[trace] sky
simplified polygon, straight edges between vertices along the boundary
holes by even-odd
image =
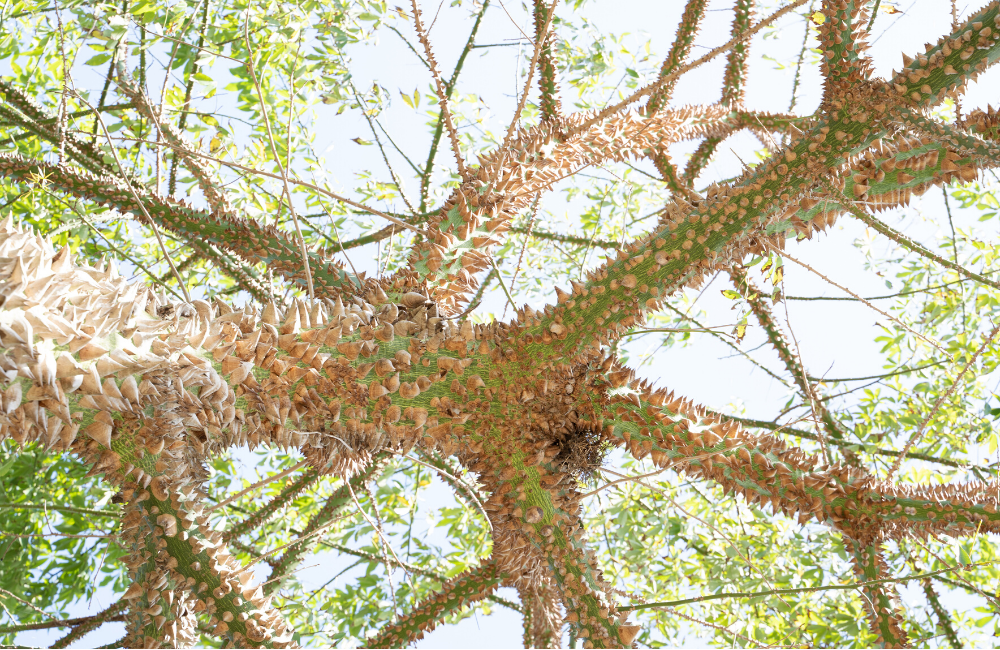
[[[709,407],[744,409],[745,416],[771,419],[788,397],[788,389],[748,363],[715,338],[704,335],[685,347],[674,347],[659,353],[655,362],[642,368],[640,373]],[[882,317],[856,302],[785,302],[806,364],[812,373],[841,378],[884,372],[874,334]],[[809,262],[839,283],[864,296],[892,293],[877,268],[867,268],[865,255],[854,242],[871,236],[859,222],[843,217],[832,230],[809,241],[788,243],[788,252]],[[885,76],[901,66],[900,52],[922,51],[922,44],[937,39],[950,23],[947,3],[939,0],[903,0],[893,4],[900,13],[879,15],[874,24],[872,55],[877,76]],[[651,51],[661,56],[669,49],[684,4],[680,0],[589,0],[582,12],[603,29],[623,35],[623,43],[632,48],[649,40]],[[787,111],[792,81],[791,69],[779,69],[761,53],[783,61],[799,48],[803,33],[803,18],[792,15],[773,37],[753,39],[746,106],[757,110]],[[530,48],[514,46],[476,49],[470,58],[458,92],[478,92],[490,109],[493,126],[506,123],[512,113],[523,81],[517,74],[518,57],[530,56]],[[368,88],[375,78],[393,92],[426,91],[431,78],[400,41],[387,32],[376,45],[357,46],[350,52],[357,88]],[[368,169],[386,177],[378,149],[355,144],[351,138],[370,137],[362,118],[349,115],[316,122],[316,144],[330,162],[330,175],[349,188],[358,169]],[[478,615],[430,633],[417,647],[521,647],[521,620],[515,612],[497,607],[490,616]],[[425,17],[439,14],[430,36],[443,69],[450,70],[470,26],[468,7],[453,7],[442,1],[440,9],[430,2],[424,6]],[[521,6],[511,1],[491,5],[477,41],[483,44],[510,43],[531,30],[531,23]],[[932,241],[940,234],[941,194],[933,192],[912,206],[885,216],[888,224],[902,226],[917,240]],[[674,104],[711,103],[718,99],[723,62],[721,57],[682,79],[675,90]],[[426,150],[427,134],[420,117],[397,100],[387,121],[400,148],[418,154]],[[712,0],[693,54],[697,56],[728,39],[732,0]],[[700,180],[700,186],[738,174],[739,159],[751,159],[759,144],[745,135],[726,141],[736,155],[719,155]],[[837,296],[843,293],[790,263],[786,265],[786,294],[807,296]],[[967,110],[996,100],[997,72],[996,68],[970,87],[964,103]],[[818,75],[811,69],[804,74],[797,110],[807,114],[817,106],[820,90]],[[698,304],[712,314],[725,314],[729,303],[721,294],[722,283],[705,291]],[[122,635],[122,624],[111,624],[85,637],[79,645],[92,646],[113,641]],[[375,270],[376,245],[350,251],[351,262],[360,270]],[[72,616],[97,611],[113,603],[112,595],[101,589],[92,604],[82,603]],[[477,313],[501,312],[505,298],[498,288],[488,293]],[[309,580],[319,585],[343,565],[329,562],[309,572]],[[30,645],[50,643],[58,634],[34,632],[20,635],[19,642]],[[781,362],[766,347],[752,353],[766,365],[778,371]],[[649,350],[651,341],[637,338],[627,349],[636,359]],[[447,498],[439,483],[425,494],[428,508]],[[753,351],[764,339],[753,328],[740,347]],[[547,208],[554,212],[578,209],[578,204],[557,205],[560,195],[555,194]],[[956,210],[956,225],[971,224],[976,216]],[[680,143],[671,154],[681,160],[694,146]],[[872,245],[877,254],[890,249],[883,240]],[[982,3],[960,4],[964,16]],[[692,632],[691,646],[704,645],[704,639]],[[401,156],[388,152],[397,168],[404,167]],[[918,598],[912,587],[903,591],[904,600]],[[517,601],[514,590],[500,590],[499,594]],[[250,473],[253,457],[242,455]],[[400,205],[375,205],[383,209],[399,209]]]

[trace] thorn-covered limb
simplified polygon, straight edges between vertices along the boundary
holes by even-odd
[[[894,116],[900,125],[934,140],[961,157],[976,161],[980,165],[993,167],[1000,164],[1000,147],[995,140],[980,137],[954,124],[947,124],[923,115],[904,106],[894,107]]]
[[[668,188],[675,195],[684,197],[690,201],[696,201],[700,199],[698,195],[685,181],[678,177],[678,170],[671,159],[667,150],[665,150],[654,157],[654,164]]]
[[[39,182],[43,179],[52,188],[144,220],[142,209],[136,203],[135,192],[157,225],[175,232],[184,239],[195,240],[229,251],[252,264],[263,263],[292,282],[306,286],[302,274],[301,255],[298,245],[284,233],[273,227],[231,215],[213,214],[194,208],[184,202],[154,196],[141,188],[129,188],[117,178],[92,174],[11,154],[0,154],[0,175],[18,183]],[[352,290],[359,282],[338,263],[312,252],[310,262],[318,296],[334,296],[340,290]]]
[[[177,598],[171,606],[180,614],[204,612],[215,635],[237,646],[248,647],[287,647],[292,644],[292,631],[259,586],[254,585],[254,573],[250,567],[243,567],[228,551],[219,531],[211,530],[207,517],[202,512],[202,495],[188,486],[178,488],[163,476],[147,490],[137,487],[129,492],[128,498],[140,504],[140,516],[129,522],[139,543],[156,545],[153,556],[165,560],[165,570],[138,575],[125,597],[141,599],[130,610],[140,619],[133,633],[150,636],[151,631],[171,621],[156,620],[167,608],[156,614],[155,606],[169,604],[170,594],[165,592],[164,585],[188,594],[189,598],[182,602]],[[143,608],[142,598],[149,598],[151,589],[159,591],[160,602],[153,605],[153,610]],[[153,617],[151,621],[141,617],[143,613]],[[178,645],[191,645],[182,641]]]
[[[967,82],[972,81],[1000,58],[1000,4],[995,0],[972,15],[952,33],[943,37],[935,44],[926,44],[924,52],[913,57],[903,54],[903,68],[889,80],[889,86],[895,90],[897,102],[917,109],[939,104],[953,91],[963,87]]]
[[[685,62],[691,50],[705,12],[707,0],[687,0],[671,49],[661,66],[660,77],[665,78],[675,73]],[[651,114],[661,110],[667,106],[669,102],[679,77],[674,77],[662,85],[651,94],[645,109],[646,114]]]
[[[0,115],[6,122],[20,126],[29,132],[57,147],[63,144],[65,151],[71,159],[89,172],[100,175],[115,175],[115,170],[104,162],[103,156],[92,144],[75,133],[61,130],[59,118],[24,94],[21,89],[7,81],[0,79],[0,89],[3,93],[5,104],[0,104]]]
[[[902,626],[903,621],[902,608],[896,586],[888,581],[862,586],[862,600],[873,633],[877,635],[879,646],[891,648],[903,648],[907,646],[907,635]],[[844,530],[843,541],[851,559],[853,569],[859,583],[889,579],[888,567],[882,557],[881,541],[876,524],[867,528],[855,528],[849,527]]]
[[[563,617],[559,609],[560,602],[559,597],[551,585],[519,586],[518,593],[522,606],[523,644],[525,648],[546,648],[559,647],[560,643]]]
[[[133,582],[123,597],[131,602],[127,619],[128,645],[186,647],[192,643],[196,614],[205,611],[216,634],[234,645],[249,647],[285,647],[291,642],[291,631],[258,587],[250,586],[254,574],[230,556],[219,531],[213,531],[204,509],[204,497],[194,486],[202,481],[200,466],[192,466],[190,449],[186,443],[184,427],[173,424],[169,415],[147,416],[124,408],[111,418],[95,416],[85,430],[90,439],[76,438],[69,448],[92,466],[91,474],[103,472],[106,480],[117,486],[126,505],[118,538],[130,553],[125,562]]]
[[[824,0],[820,9],[825,21],[818,27],[820,43],[822,72],[824,79],[823,106],[828,105],[834,98],[844,96],[854,84],[868,80],[871,76],[872,70],[871,61],[865,54],[868,48],[866,40],[868,19],[868,0]]]
[[[129,610],[126,619],[126,647],[159,647],[178,648],[191,646],[196,640],[195,600],[182,577],[170,571],[178,566],[177,560],[164,551],[167,544],[166,535],[177,536],[177,525],[175,515],[146,511],[141,502],[132,500],[125,508],[119,542],[129,554],[122,561],[127,567],[131,582],[124,598]],[[174,517],[173,521],[163,528],[169,517]]]
[[[689,185],[693,185],[695,181],[703,170],[707,166],[718,147],[728,135],[728,134],[709,137],[704,139],[689,159],[680,178],[685,183]]]
[[[319,474],[314,468],[307,468],[293,481],[287,484],[279,493],[260,508],[240,521],[227,527],[223,534],[223,539],[228,542],[264,525],[282,508],[293,501],[305,490],[319,480]]]
[[[933,535],[963,536],[1000,530],[1000,504],[996,484],[957,484],[951,485],[887,484],[865,472],[837,464],[823,466],[819,459],[766,434],[751,434],[733,420],[707,411],[684,398],[661,389],[652,391],[628,369],[610,364],[606,382],[612,399],[604,408],[602,437],[613,445],[626,447],[637,460],[649,456],[656,466],[673,468],[689,476],[718,483],[725,491],[742,495],[749,502],[767,506],[802,523],[813,520],[838,527],[851,526],[859,528],[879,521],[882,539]]]
[[[320,538],[316,533],[341,517],[344,510],[352,508],[354,503],[350,489],[346,484],[340,486],[324,499],[322,508],[312,516],[307,524],[298,534],[298,538],[301,542],[293,543],[275,563],[267,584],[264,588],[264,593],[269,596],[277,592],[292,573],[303,556],[313,551]],[[364,483],[378,476],[383,468],[385,460],[384,455],[375,459],[358,474],[348,479],[354,489],[360,489]]]
[[[539,193],[549,191],[553,184],[586,166],[649,156],[662,151],[672,142],[708,136],[723,131],[734,117],[729,110],[718,106],[700,106],[659,112],[647,119],[631,112],[617,115],[567,140],[563,136],[565,129],[583,122],[586,116],[579,114],[556,121],[546,122],[520,133],[508,148],[479,156],[479,167],[471,169],[470,176],[429,221],[427,230],[433,238],[416,244],[410,256],[409,270],[404,273],[409,282],[425,282],[430,286],[431,296],[447,314],[459,313],[464,302],[476,287],[475,274],[490,266],[490,249],[503,242],[514,217],[531,203]]]
[[[533,453],[513,453],[509,466],[483,477],[493,494],[486,504],[493,526],[493,557],[500,569],[508,576],[504,582],[519,589],[544,587],[557,593],[566,613],[565,624],[569,625],[575,637],[584,639],[584,648],[629,647],[638,627],[623,624],[624,617],[619,618],[611,593],[611,587],[604,579],[594,555],[587,546],[579,512],[581,495],[576,486],[576,474],[586,467],[589,445],[594,452],[600,444],[595,431],[592,436],[579,429],[560,446],[548,445],[537,447],[520,443],[525,450],[539,449]],[[593,428],[595,423],[583,421],[573,427]],[[522,467],[525,471],[510,471]]]
[[[723,83],[722,100],[723,104],[734,107],[742,107],[744,99],[747,73],[747,59],[751,43],[741,39],[732,48],[727,55],[727,61]],[[734,16],[731,33],[734,38],[751,27],[753,20],[753,11],[755,0],[737,0],[734,9]]]
[[[536,39],[544,36],[545,40],[539,45],[540,49],[538,61],[539,86],[541,97],[541,111],[543,120],[558,120],[561,115],[561,102],[559,96],[558,73],[554,52],[555,32],[551,25],[547,31],[546,26],[550,24],[548,5],[545,0],[534,0],[533,17]]]
[[[173,125],[166,121],[156,108],[152,106],[142,89],[135,86],[129,78],[123,66],[119,61],[116,78],[119,89],[129,99],[140,115],[150,121],[195,178],[213,212],[230,213],[233,209],[222,186],[213,176],[201,159],[189,153],[197,148],[181,133],[176,130]]]
[[[606,264],[588,274],[586,284],[574,285],[572,293],[561,292],[557,305],[551,305],[528,325],[535,331],[559,340],[537,352],[541,355],[571,356],[596,349],[603,343],[615,340],[680,288],[699,285],[708,274],[740,262],[745,255],[781,246],[790,233],[810,234],[831,225],[841,210],[822,200],[822,189],[831,177],[844,185],[837,190],[850,192],[878,209],[907,202],[911,194],[954,178],[975,178],[976,164],[932,141],[901,136],[894,141],[886,141],[891,111],[878,84],[858,84],[846,97],[831,100],[833,114],[816,119],[812,128],[794,138],[789,146],[729,184],[708,187],[704,200],[692,205],[678,196],[664,209],[659,229],[631,242]],[[859,169],[859,173],[841,174],[844,165]]]
[[[768,232],[785,232],[788,237],[804,236],[810,239],[815,233],[828,229],[847,208],[843,207],[844,196],[853,197],[871,211],[882,211],[909,205],[912,198],[923,194],[930,189],[956,181],[969,182],[976,179],[981,170],[991,168],[932,139],[902,135],[890,140],[884,140],[852,162],[847,173],[841,175],[832,189],[828,181],[815,184],[812,193],[799,203],[798,211],[787,213],[767,227]]]
[[[418,38],[424,48],[427,63],[432,75],[436,88],[437,99],[444,125],[448,133],[460,177],[465,180],[469,174],[461,152],[460,141],[450,109],[450,90],[445,85],[441,78],[435,57],[432,50],[428,35],[423,26],[422,19],[422,14],[417,0],[411,0],[412,15]]]
[[[798,352],[791,347],[781,327],[774,317],[761,290],[755,286],[744,268],[734,265],[729,271],[730,276],[737,291],[749,305],[761,327],[799,389],[801,396],[808,403],[819,420],[816,424],[831,438],[842,440],[848,437],[842,423],[834,417],[826,406],[819,387],[810,382],[807,373],[800,361]],[[860,467],[858,458],[852,451],[842,448],[842,452],[849,465]]]
[[[952,618],[948,610],[942,603],[939,595],[933,584],[932,580],[928,577],[921,581],[922,590],[931,608],[938,620],[938,624],[952,648],[959,649],[965,647],[961,641],[954,627]]]
[[[366,648],[398,648],[405,647],[422,638],[440,624],[447,615],[458,612],[463,608],[486,598],[500,586],[502,576],[495,562],[486,558],[480,566],[466,571],[445,583],[437,593],[394,622],[388,624],[375,636],[367,640]]]

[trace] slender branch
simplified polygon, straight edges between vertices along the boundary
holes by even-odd
[[[776,595],[791,595],[827,591],[852,590],[879,584],[894,584],[936,576],[946,573],[971,569],[977,566],[992,566],[998,562],[982,562],[968,565],[957,565],[936,571],[897,578],[888,578],[865,581],[842,585],[833,585],[784,589],[776,589],[753,592],[730,592],[701,596],[680,600],[639,604],[619,607],[619,611],[636,611],[646,609],[656,609],[730,598],[755,598]]]
[[[296,212],[294,206],[285,165],[279,155],[275,142],[263,93],[253,63],[254,55],[249,36],[249,9],[247,9],[244,25],[244,36],[248,53],[246,66],[255,86],[268,139],[273,158],[279,168],[281,179],[283,183],[284,195],[290,213],[292,217],[301,252],[301,259],[310,300],[315,298],[313,283],[309,260],[309,256]],[[290,102],[289,111],[294,113],[294,93],[293,88],[290,92]]]
[[[21,503],[0,503],[0,509],[9,509],[42,510],[46,511],[51,510],[80,514],[118,518],[122,517],[120,512],[75,507],[58,505]]]
[[[427,62],[437,89],[438,101],[442,116],[448,132],[460,177],[464,179],[469,175],[461,152],[459,138],[453,121],[449,106],[450,91],[445,87],[441,79],[436,60],[433,54],[427,34],[424,29],[421,19],[421,13],[417,0],[411,0],[415,28],[419,39],[424,48]]]
[[[206,512],[210,512],[226,506],[247,494],[260,488],[267,484],[283,478],[296,471],[309,463],[308,459],[304,459],[291,467],[279,473],[266,477],[235,494],[216,504],[206,509]]]
[[[954,271],[969,280],[975,281],[1000,291],[1000,284],[936,254],[925,247],[860,210],[844,196],[845,201],[839,204],[856,218],[875,230],[904,247],[920,255]]]
[[[937,413],[944,401],[952,395],[962,381],[969,370],[983,352],[992,342],[1000,330],[1000,324],[997,324],[976,351],[970,358],[961,371],[950,384],[945,392],[941,394],[934,404],[931,410],[923,420],[917,430],[911,435],[903,449],[890,469],[885,480],[889,481],[893,475],[899,468],[906,454],[917,440],[921,438],[926,427]]]
[[[552,0],[545,17],[545,22],[539,31],[536,27],[536,38],[533,53],[519,101],[500,148],[502,151],[507,149],[527,100],[536,67],[544,45],[548,37],[548,33],[554,14],[555,7],[559,0]]]
[[[776,250],[771,248],[772,252],[782,257],[790,260],[813,273],[833,286],[847,293],[873,310],[891,320],[902,328],[936,348],[943,353],[948,355],[948,353],[941,343],[930,337],[918,332],[904,323],[898,318],[880,309],[859,296],[849,289],[835,282],[806,263],[792,256],[786,252]]]

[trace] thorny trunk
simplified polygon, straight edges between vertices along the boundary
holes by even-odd
[[[996,117],[973,114],[970,129],[915,119],[912,113],[933,106],[1000,57],[1000,20],[994,1],[888,81],[873,79],[864,53],[867,13],[858,2],[825,2],[822,38],[826,84],[822,110],[810,118],[754,114],[741,108],[744,52],[730,56],[724,105],[664,109],[687,45],[676,47],[645,111],[560,116],[551,37],[544,37],[549,6],[535,2],[545,120],[471,166],[456,192],[427,224],[406,271],[389,278],[363,281],[319,253],[309,254],[318,299],[235,311],[221,301],[180,303],[118,277],[113,267],[90,269],[8,220],[0,226],[0,362],[4,378],[0,436],[77,454],[120,491],[127,504],[119,538],[130,554],[126,646],[179,646],[191,643],[201,618],[212,633],[237,646],[286,647],[293,632],[226,548],[231,535],[208,529],[203,500],[204,462],[230,446],[274,445],[302,450],[315,476],[366,477],[383,456],[419,449],[452,457],[480,477],[493,534],[493,555],[380,633],[373,643],[404,646],[448,614],[506,584],[522,593],[526,642],[558,644],[562,620],[587,647],[629,646],[638,631],[619,608],[588,544],[581,522],[578,477],[600,463],[603,448],[614,445],[783,512],[844,530],[860,577],[881,577],[880,545],[906,536],[1000,531],[996,489],[885,484],[858,467],[829,464],[636,380],[606,348],[678,289],[698,284],[707,273],[737,268],[746,254],[782,248],[784,238],[828,228],[849,201],[865,211],[905,204],[911,195],[997,165]],[[592,163],[650,156],[677,190],[656,231],[639,237],[543,311],[522,308],[513,322],[482,325],[446,317],[461,313],[515,213],[557,180]],[[240,269],[263,261],[289,282],[302,286],[300,247],[284,234],[233,215],[220,194],[212,214],[163,198],[117,177],[75,136],[67,140],[69,154],[83,169],[8,156],[0,157],[0,175],[23,183],[44,174],[50,188],[149,218],[227,264],[257,296],[261,286]],[[789,145],[733,182],[698,195],[678,179],[665,150],[670,142],[702,136],[718,139],[742,127],[785,133]],[[905,644],[888,586],[866,590],[873,629],[887,645]],[[309,526],[312,532],[325,525],[354,498],[351,483]],[[10,92],[11,113],[31,128],[45,114]],[[691,39],[705,4],[691,0],[679,38]],[[740,2],[734,34],[744,34],[753,18],[750,3]],[[304,544],[274,564],[287,574]],[[50,126],[34,131],[51,142],[66,138]],[[138,108],[146,100],[124,88]],[[819,415],[835,437],[836,422]]]

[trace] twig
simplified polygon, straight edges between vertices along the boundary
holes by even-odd
[[[295,465],[281,472],[263,479],[241,491],[205,510],[206,514],[225,506],[240,498],[246,494],[276,480],[281,479],[304,466],[308,463],[308,459],[304,459]]]
[[[880,300],[926,292],[950,286],[956,284],[960,284],[969,280],[965,278],[953,281],[920,289],[904,291],[893,294],[867,297],[862,300]],[[859,299],[844,297],[806,296],[797,296],[785,295],[782,299],[797,301],[856,301]]]
[[[460,149],[460,144],[449,107],[449,93],[442,82],[427,34],[424,29],[421,20],[421,12],[416,0],[411,0],[413,11],[413,19],[418,38],[423,46],[426,54],[428,66],[434,80],[439,101],[439,106],[449,135],[460,176],[466,180],[468,173]]]
[[[392,579],[392,568],[389,562],[386,548],[387,544],[383,541],[385,537],[383,522],[378,510],[378,505],[374,495],[367,482],[363,482],[362,485],[372,505],[380,541],[380,546],[383,555],[383,559],[386,569],[386,575],[394,608],[394,615],[398,620],[399,614],[398,605]]]
[[[120,173],[135,201],[143,213],[156,238],[162,253],[180,286],[187,303],[192,301],[186,285],[168,253],[155,221],[152,217],[139,197],[133,184],[127,180],[128,176],[125,171],[101,114],[97,111],[78,93],[74,93],[80,101],[94,111],[95,118],[100,125]]]
[[[56,619],[41,609],[31,603],[20,598],[8,591],[0,587],[0,592],[11,598],[32,609],[51,621],[55,621]]]
[[[0,532],[0,538],[6,537],[15,538],[55,537],[78,538],[95,538],[100,539],[109,538],[113,536],[112,534],[105,534],[101,535],[91,534],[72,534],[52,532],[50,533],[24,533],[18,534],[12,533]]]
[[[814,419],[819,442],[823,456],[827,464],[831,464],[831,459],[827,444],[827,438],[824,431],[822,414],[825,410],[813,385],[809,380],[799,344],[792,328],[786,302],[782,301],[786,324],[793,342],[798,363],[798,369],[802,379],[802,385],[805,391]],[[782,274],[781,283],[784,291],[784,278]],[[834,437],[838,437],[836,430],[834,430]],[[831,423],[834,418],[830,417]]]
[[[977,566],[992,565],[998,563],[994,561],[963,565],[957,565],[936,571],[897,578],[888,578],[848,584],[786,589],[775,589],[756,592],[730,592],[708,595],[673,601],[658,602],[618,607],[618,611],[635,611],[645,609],[655,609],[729,598],[754,598],[775,595],[786,595],[838,590],[851,590],[877,584],[906,582],[910,580],[926,578],[949,572],[967,570]]]
[[[0,503],[0,509],[20,509],[51,510],[71,512],[78,514],[82,514],[120,518],[122,513],[117,512],[105,511],[94,509],[82,508],[44,504],[16,503]]]
[[[625,482],[638,480],[643,478],[655,476],[663,472],[667,471],[668,468],[662,468],[651,472],[639,475],[625,477],[617,479],[586,493],[579,495],[581,499],[598,493],[614,485]]]
[[[517,309],[511,295],[503,281],[501,274],[498,268],[494,259],[490,256],[490,261],[496,274],[497,279],[501,286],[508,300],[510,305],[516,313]]]
[[[463,485],[461,481],[451,474],[441,469],[408,455],[404,457],[412,461],[429,468],[451,479],[460,485]],[[492,532],[493,527],[489,516],[485,510],[484,506],[472,488],[465,491],[471,496],[487,523]]]
[[[768,242],[767,247],[777,255],[789,259],[799,265],[815,274],[830,284],[847,293],[873,310],[895,322],[907,331],[922,339],[945,354],[950,356],[946,349],[937,341],[912,329],[897,318],[886,312],[876,307],[866,300],[845,287],[835,282],[812,267],[787,253],[776,249]]]
[[[918,429],[909,439],[884,480],[889,481],[900,466],[903,459],[912,446],[922,435],[929,422],[935,416],[941,405],[956,389],[968,370],[1000,331],[1000,324],[997,324],[988,336],[965,365],[963,369],[951,384],[946,392],[937,399],[930,412],[924,419]]]
[[[540,194],[536,194],[535,200],[531,212],[523,243],[511,282],[511,290],[515,289],[516,280],[520,271],[526,249],[532,234],[532,230],[537,214],[537,210],[540,197]],[[501,320],[506,316],[506,305]]]
[[[397,564],[401,564],[401,562],[395,553],[385,536],[381,531],[364,511],[353,490],[350,481],[345,481],[345,483],[359,512],[380,537],[383,543],[392,555]]]
[[[315,299],[313,283],[308,254],[298,218],[294,208],[285,165],[278,154],[262,90],[253,65],[254,54],[249,37],[249,9],[246,10],[244,25],[244,36],[248,53],[246,68],[250,74],[256,89],[272,154],[279,168],[289,211],[292,217],[301,252],[304,271],[310,300]],[[291,89],[289,111],[294,112],[294,97]]]

